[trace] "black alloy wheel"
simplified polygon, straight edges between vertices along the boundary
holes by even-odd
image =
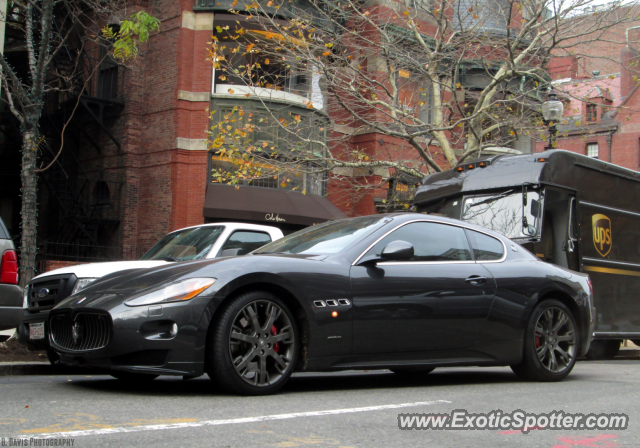
[[[298,334],[295,319],[285,303],[271,293],[255,291],[240,295],[231,301],[214,322],[215,326],[210,333],[211,360],[208,364],[208,375],[224,389],[230,392],[245,395],[265,395],[275,392],[285,384],[293,372],[297,358],[298,346]]]
[[[529,380],[538,381],[558,381],[564,379],[571,371],[575,365],[579,344],[578,328],[574,317],[570,310],[560,301],[553,299],[544,301],[537,305],[532,314],[525,332],[523,358],[520,364],[511,366],[512,370],[519,376]]]

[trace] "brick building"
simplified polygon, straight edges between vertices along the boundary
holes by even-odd
[[[561,96],[565,106],[563,123],[558,125],[557,147],[593,157],[635,170],[640,169],[640,95],[638,87],[640,52],[640,21],[623,23],[608,31],[607,40],[578,49],[577,55],[559,55],[550,61],[549,68],[554,88]],[[536,141],[536,152],[543,151],[548,145],[548,141]]]
[[[41,175],[39,187],[39,253],[49,259],[137,258],[164,234],[175,229],[210,222],[234,220],[276,224],[288,231],[328,219],[343,216],[324,196],[324,188],[309,191],[308,196],[288,190],[210,185],[211,164],[219,163],[209,152],[206,133],[210,126],[210,110],[244,103],[247,108],[256,107],[241,94],[232,95],[214,82],[211,61],[207,60],[207,52],[214,28],[237,17],[221,13],[231,8],[231,2],[219,3],[203,0],[157,1],[133,0],[133,10],[144,8],[161,21],[161,29],[142,45],[137,59],[126,67],[107,60],[98,66],[96,78],[81,98],[66,135],[65,149],[51,167]],[[0,210],[13,235],[19,233],[19,128],[4,109],[0,137],[0,169],[4,188],[0,189]],[[69,118],[77,99],[72,95],[62,98],[48,98],[47,114],[43,119],[43,135],[59,135],[63,123]],[[293,93],[272,100],[307,112],[298,95]],[[59,139],[52,138],[42,155],[42,166],[49,164],[59,146]],[[101,48],[91,48],[80,55],[85,65],[97,64]],[[17,65],[23,63],[23,55],[17,50],[12,58]],[[205,205],[208,184],[209,196]]]
[[[224,158],[209,151],[207,131],[216,120],[209,117],[212,110],[223,112],[239,105],[248,111],[260,114],[260,103],[215,75],[208,53],[214,29],[241,21],[248,34],[260,32],[246,20],[227,11],[236,3],[231,0],[132,0],[130,13],[142,7],[161,21],[161,29],[141,46],[138,58],[127,67],[108,60],[98,64],[102,49],[90,48],[80,55],[84,64],[96,68],[97,76],[80,99],[78,109],[65,136],[65,149],[55,161],[61,127],[70,117],[78,98],[71,95],[47,99],[47,112],[42,121],[43,133],[49,138],[41,160],[43,166],[53,163],[40,177],[39,253],[47,259],[83,261],[102,258],[136,258],[143,254],[161,236],[175,229],[207,222],[234,220],[275,224],[288,231],[345,214],[364,215],[385,209],[380,204],[391,197],[406,202],[411,200],[411,180],[391,178],[389,170],[352,170],[345,177],[379,185],[354,198],[349,193],[350,184],[338,180],[305,178],[298,181],[309,194],[303,195],[290,186],[280,189],[280,178],[271,183],[249,181],[237,188],[212,182],[211,170],[226,163]],[[19,130],[7,111],[2,109],[0,140],[0,174],[4,182],[0,194],[0,212],[15,236],[19,233],[19,194],[20,190]],[[291,75],[283,90],[270,93],[270,101],[282,106],[283,113],[295,113],[315,122],[326,120],[328,107],[314,88],[312,73]],[[350,144],[372,154],[387,151],[399,141],[384,135],[370,132],[351,136]],[[466,86],[481,89],[485,83],[486,66],[470,61],[464,68]],[[400,161],[410,157],[409,151],[396,152]],[[16,64],[24,63],[17,45],[15,51]],[[529,140],[518,143],[528,152]],[[434,146],[435,159],[445,162]],[[312,99],[314,108],[310,109],[305,105]]]

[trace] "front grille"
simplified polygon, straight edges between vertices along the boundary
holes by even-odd
[[[50,322],[50,333],[52,345],[68,351],[84,351],[101,349],[109,344],[112,336],[112,322],[109,315],[83,312],[79,312],[73,318],[67,314],[58,314],[51,317]]]
[[[75,275],[71,274],[52,276],[34,280],[28,285],[28,311],[35,312],[50,310],[61,301],[70,295],[76,280]]]

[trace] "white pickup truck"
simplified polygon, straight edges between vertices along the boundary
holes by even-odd
[[[71,266],[47,272],[33,278],[24,290],[24,313],[18,329],[18,340],[34,349],[47,350],[51,362],[55,362],[57,355],[49,349],[47,334],[45,324],[49,310],[66,297],[81,290],[99,278],[112,273],[125,270],[149,268],[174,262],[242,255],[283,237],[282,231],[276,227],[241,223],[225,222],[226,223],[205,224],[177,230],[168,234],[157,243],[138,261],[103,262]]]

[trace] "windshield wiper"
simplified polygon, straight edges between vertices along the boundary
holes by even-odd
[[[258,255],[261,254],[290,254],[290,252],[282,252],[276,251],[272,251],[270,252],[259,252],[255,253]]]
[[[515,190],[510,190],[506,192],[486,199],[469,205],[468,208],[474,207],[480,205],[487,203],[493,202],[499,199],[506,197],[515,192]]]
[[[182,261],[181,259],[175,257],[165,256],[160,258],[165,261],[169,261],[173,262]]]

